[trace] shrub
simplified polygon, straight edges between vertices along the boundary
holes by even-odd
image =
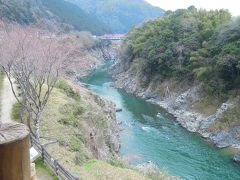
[[[67,96],[72,98],[78,101],[80,101],[80,97],[79,93],[74,91],[74,90],[68,83],[65,79],[61,78],[60,78],[56,84],[56,86],[55,87],[62,90]]]
[[[78,125],[79,115],[80,115],[84,112],[84,108],[78,103],[68,103],[70,104],[65,104],[64,106],[60,108],[60,112],[64,115],[66,115],[61,119],[59,121],[60,123],[68,125],[73,125],[71,126],[77,127]]]
[[[112,159],[107,162],[113,166],[123,168],[127,168],[127,166],[123,161],[115,159]]]
[[[77,152],[81,149],[82,145],[82,144],[81,140],[76,137],[72,137],[70,141],[70,145],[69,143],[70,149],[72,151]]]
[[[85,152],[79,151],[78,151],[75,156],[75,164],[77,165],[81,165],[89,160],[91,159],[85,154],[83,153]]]

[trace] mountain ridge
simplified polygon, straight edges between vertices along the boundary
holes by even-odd
[[[52,31],[61,31],[65,32],[78,31],[88,31],[95,35],[101,35],[111,33],[126,33],[133,27],[153,18],[163,15],[165,11],[161,8],[155,7],[143,0],[135,0],[131,1],[123,0],[91,0],[87,1],[81,0],[0,0],[0,18],[12,22],[24,25],[36,25],[39,27]]]
[[[104,23],[109,25],[113,32],[114,33],[125,33],[127,32],[136,25],[140,24],[147,20],[158,17],[158,16],[162,16],[165,12],[164,10],[158,7],[153,6],[147,2],[143,0],[134,0],[130,1],[126,0],[91,0],[87,1],[83,0],[67,0],[67,1],[75,4],[82,8],[87,12],[103,21]]]

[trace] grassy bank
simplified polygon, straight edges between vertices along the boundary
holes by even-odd
[[[139,180],[145,180],[149,179],[156,180],[175,180],[178,178],[171,177],[164,171],[152,170],[145,174],[127,165],[118,161],[114,161],[108,162],[96,160],[91,160],[86,163],[82,165],[81,170],[82,174],[81,178],[86,179],[89,177],[94,180],[103,179],[110,179],[117,180],[121,179],[126,180],[124,179]]]
[[[35,165],[37,176],[39,179],[50,180],[58,180],[58,179],[51,170],[50,168],[49,170],[49,167],[39,159],[35,161]]]

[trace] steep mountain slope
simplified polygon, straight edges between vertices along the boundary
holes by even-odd
[[[105,23],[109,25],[114,33],[125,33],[129,31],[133,26],[141,23],[149,19],[159,16],[163,15],[164,11],[165,10],[155,7],[151,6],[150,4],[143,0],[130,0],[132,1],[126,0],[87,0],[89,1],[83,0],[66,0],[68,1],[76,4],[80,7],[88,12],[88,13],[97,17]]]
[[[109,28],[103,23],[95,17],[90,15],[85,12],[79,7],[63,0],[4,0],[0,0],[0,18],[7,20],[11,22],[16,22],[20,24],[25,25],[34,24],[42,28],[57,31],[69,31],[73,30],[84,31],[88,31],[94,34],[98,35],[110,32]]]
[[[42,0],[43,5],[54,14],[59,17],[60,21],[64,23],[67,23],[73,26],[76,30],[81,31],[89,31],[92,33],[97,35],[106,33],[110,31],[109,28],[95,17],[88,14],[82,10],[82,9],[75,5],[70,3],[63,0]]]

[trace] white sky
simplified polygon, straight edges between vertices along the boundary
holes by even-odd
[[[193,5],[197,8],[203,8],[208,10],[213,9],[227,9],[231,12],[233,16],[239,16],[240,14],[240,0],[145,0],[147,1],[153,5],[156,6],[163,8],[165,10],[175,10],[181,8],[186,8],[192,5]]]

